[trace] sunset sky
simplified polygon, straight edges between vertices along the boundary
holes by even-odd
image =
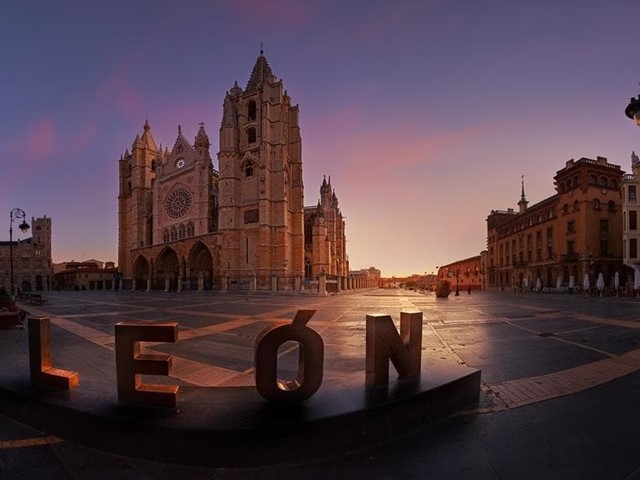
[[[236,80],[244,88],[263,41],[265,56],[300,110],[306,205],[316,205],[323,176],[330,175],[347,225],[348,249],[351,269],[378,267],[385,276],[435,272],[435,266],[479,254],[486,246],[486,217],[492,209],[517,208],[523,175],[530,206],[554,193],[552,177],[571,158],[604,156],[629,172],[631,150],[640,151],[640,129],[622,113],[630,98],[640,92],[640,0],[522,0],[354,1],[343,0],[137,1],[25,1],[5,3],[0,16],[0,165],[0,239],[9,240],[9,210],[19,206],[32,218],[45,215],[53,219],[53,262],[88,259],[117,260],[118,158],[132,143],[148,117],[156,142],[172,147],[180,123],[187,138],[194,139],[199,122],[204,122],[216,159],[223,98]]]

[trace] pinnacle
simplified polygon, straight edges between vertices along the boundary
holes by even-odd
[[[266,81],[274,81],[276,77],[273,73],[262,51],[261,54],[257,59],[246,88],[244,92],[252,92],[262,88]]]

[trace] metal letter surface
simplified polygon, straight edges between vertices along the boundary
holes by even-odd
[[[366,315],[366,387],[376,387],[387,385],[389,380],[389,359],[393,363],[398,373],[399,378],[406,378],[419,377],[421,370],[422,324],[422,312],[401,312],[401,334],[399,335],[391,317],[383,314]]]
[[[30,317],[28,320],[28,330],[30,374],[32,384],[44,384],[66,389],[70,389],[78,386],[79,382],[79,376],[77,372],[53,368],[51,364],[50,323],[49,317]]]
[[[159,375],[169,375],[173,359],[170,355],[158,354],[140,354],[140,342],[175,342],[178,337],[178,322],[155,323],[119,322],[115,326],[116,360],[118,399],[122,403],[169,407],[176,407],[178,385],[146,384],[142,383],[142,374]]]
[[[255,381],[258,392],[266,400],[284,403],[292,403],[304,401],[313,395],[321,386],[323,375],[324,344],[320,335],[306,325],[310,318],[315,314],[316,310],[299,310],[291,324],[285,323],[275,323],[261,332],[255,340]],[[298,370],[296,379],[291,381],[281,381],[277,379],[278,349],[286,341],[296,341],[299,345]]]

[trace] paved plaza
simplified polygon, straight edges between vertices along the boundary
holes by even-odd
[[[81,372],[80,389],[88,384],[93,391],[113,395],[115,380],[113,325],[121,321],[177,321],[180,325],[179,341],[174,344],[152,344],[150,350],[174,355],[173,382],[185,386],[253,386],[253,346],[256,335],[274,321],[291,320],[298,309],[317,309],[309,325],[324,337],[327,372],[324,382],[339,381],[341,375],[364,369],[364,322],[366,313],[388,313],[398,320],[400,311],[418,309],[424,313],[423,358],[464,365],[482,370],[482,389],[480,402],[457,414],[427,425],[418,433],[375,448],[310,463],[245,469],[190,467],[123,457],[83,447],[0,415],[0,474],[1,479],[28,478],[241,478],[401,478],[512,479],[535,478],[640,479],[640,443],[638,439],[640,392],[640,299],[559,294],[518,294],[503,292],[476,292],[437,300],[434,295],[400,290],[374,290],[327,297],[204,293],[88,292],[47,292],[44,306],[28,307],[32,315],[51,317],[54,365]],[[0,373],[28,371],[25,330],[0,330]],[[284,351],[283,368],[293,367],[295,357]]]

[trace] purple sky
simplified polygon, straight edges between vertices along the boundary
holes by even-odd
[[[386,276],[436,271],[434,266],[479,254],[486,244],[486,218],[491,209],[517,208],[522,173],[525,177],[527,199],[533,204],[553,194],[552,176],[571,158],[604,156],[629,172],[631,150],[640,150],[640,130],[622,113],[630,97],[639,93],[640,63],[638,34],[639,0],[435,1],[325,1],[287,0],[265,1],[33,1],[25,0],[4,5],[0,21],[0,59],[4,68],[0,80],[0,219],[0,239],[8,239],[9,210],[22,207],[29,217],[47,215],[53,218],[53,260],[117,260],[117,160],[139,132],[148,116],[156,142],[172,147],[180,123],[187,138],[193,138],[203,120],[216,158],[223,97],[236,79],[244,88],[263,41],[266,59],[300,108],[306,205],[316,204],[323,175],[330,175],[347,222],[348,252],[352,269],[376,266]]]

